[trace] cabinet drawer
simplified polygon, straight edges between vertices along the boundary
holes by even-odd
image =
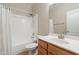
[[[41,54],[43,55],[47,55],[47,51],[39,45],[38,48],[38,54],[42,53]]]
[[[73,54],[63,49],[57,47],[51,44],[48,44],[48,51],[52,53],[52,54],[59,55],[71,55]]]
[[[44,41],[39,39],[38,44],[42,46],[43,48],[47,49],[47,42]]]

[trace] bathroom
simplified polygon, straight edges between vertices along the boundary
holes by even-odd
[[[48,3],[0,3],[0,34],[1,32],[0,39],[0,55],[78,55],[79,53],[79,28],[78,24],[79,25],[78,21],[79,17],[78,19],[79,13],[78,15],[79,9],[79,3],[50,3],[52,4]]]

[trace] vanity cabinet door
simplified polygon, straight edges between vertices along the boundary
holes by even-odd
[[[42,52],[38,51],[38,55],[44,55]]]
[[[40,55],[47,55],[47,49],[46,51],[43,47],[39,46],[38,48],[38,52]],[[42,54],[40,54],[40,53],[41,53]]]
[[[38,55],[79,55],[66,49],[60,47],[56,45],[52,44],[49,43],[39,39],[38,42]]]
[[[48,55],[55,55],[55,54],[48,51]]]
[[[44,49],[47,49],[47,42],[44,41],[39,39],[38,41],[38,45],[42,46]]]
[[[51,52],[51,54],[58,55],[71,55],[73,54],[65,50],[55,46],[51,44],[48,44],[48,52]]]
[[[38,44],[38,54],[41,55],[47,55],[47,42],[43,41],[39,39]]]

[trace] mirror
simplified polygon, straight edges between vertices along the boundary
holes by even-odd
[[[67,18],[66,20],[67,24],[66,22],[67,28],[67,34],[72,35],[79,35],[79,9],[75,9],[71,11],[68,11],[67,14]]]
[[[56,4],[53,4],[50,6],[50,9],[49,9],[49,21],[50,21],[50,18],[53,21],[52,24],[53,26],[52,29],[54,33],[58,33],[59,34],[75,35],[75,36],[79,36],[79,4],[78,3],[56,3]],[[49,26],[51,26],[49,25]],[[50,23],[50,22],[49,22]],[[51,31],[50,32],[51,32]]]

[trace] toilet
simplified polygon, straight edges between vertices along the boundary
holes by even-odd
[[[31,55],[35,53],[32,51],[36,50],[36,49],[38,45],[37,43],[30,43],[28,44],[24,47],[28,50],[28,54]]]
[[[39,41],[37,40],[37,35],[34,35],[32,36],[32,42],[26,45],[25,48],[27,49],[29,55],[34,55],[35,53],[36,52],[36,55],[38,51],[37,51],[38,44],[37,41]],[[37,52],[36,51],[37,51]]]

